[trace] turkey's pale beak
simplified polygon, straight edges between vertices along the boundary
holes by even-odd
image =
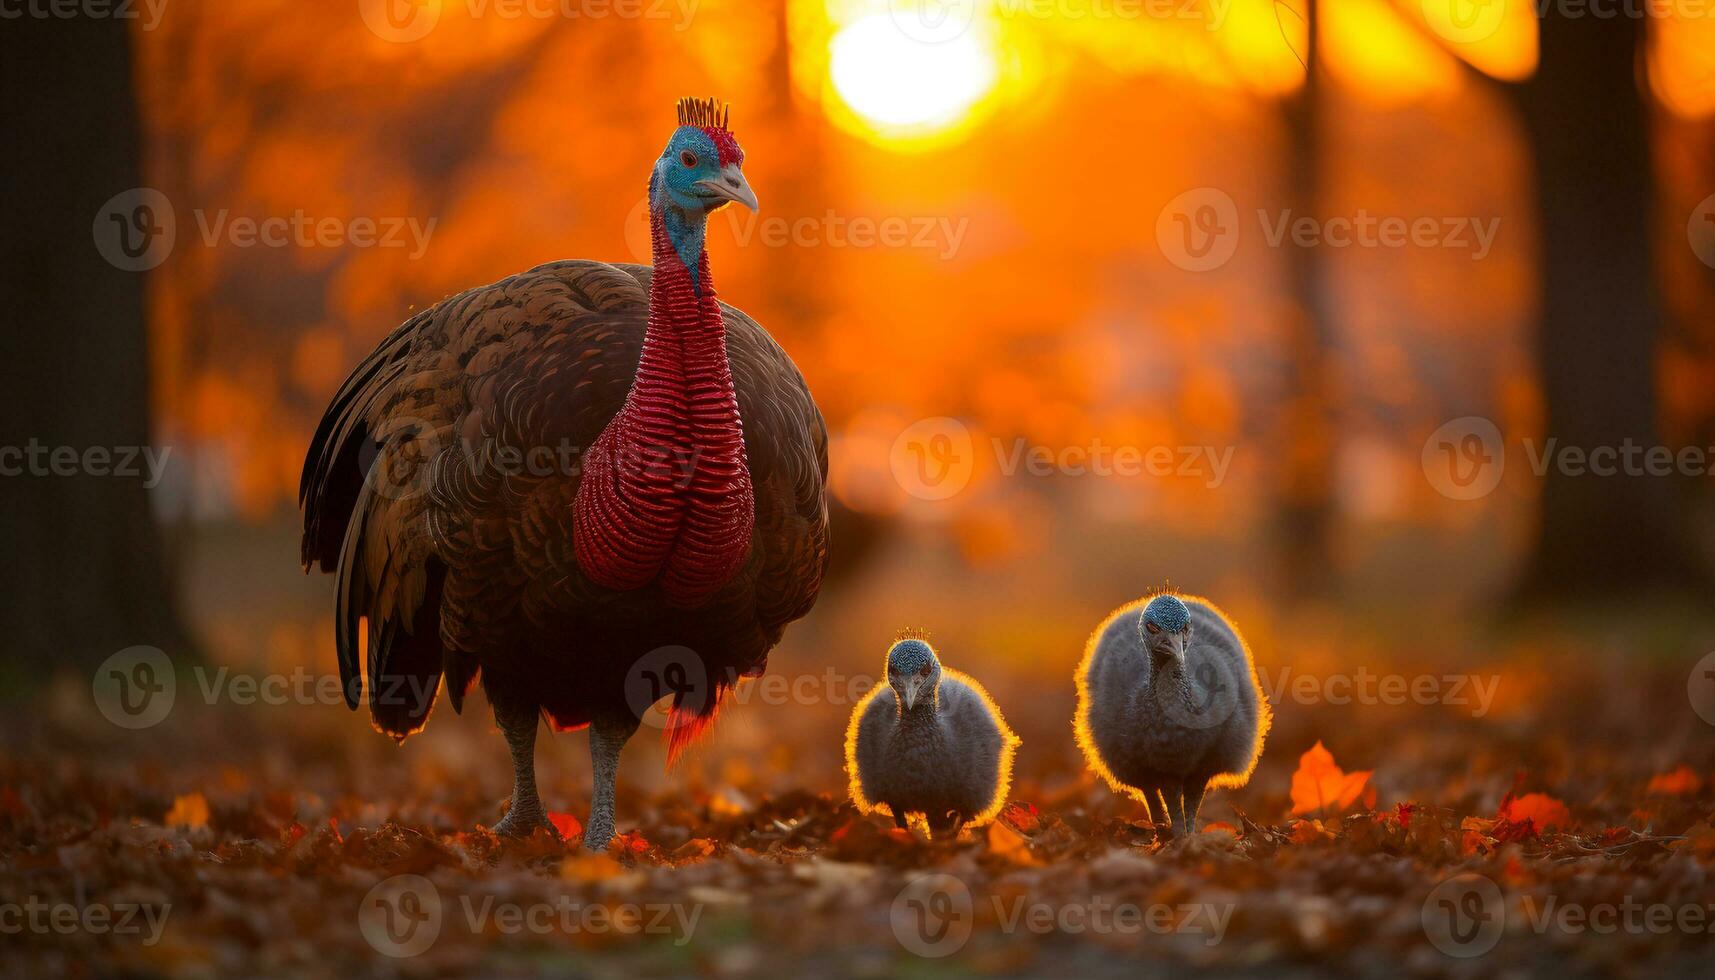
[[[906,681],[902,686],[902,695],[904,710],[909,711],[913,709],[919,687],[917,679],[913,678]]]
[[[723,167],[720,178],[697,181],[696,186],[725,200],[742,204],[754,212],[759,210],[758,200],[736,162]]]

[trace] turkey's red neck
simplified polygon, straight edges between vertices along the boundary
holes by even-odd
[[[725,325],[710,276],[706,250],[700,251],[695,282],[669,239],[659,205],[651,213],[653,266],[647,329],[634,382],[624,403],[588,451],[575,503],[574,550],[581,569],[597,585],[626,591],[658,583],[670,603],[684,608],[703,604],[731,579],[747,559],[754,518],[754,495],[744,449],[742,422],[727,353]]]

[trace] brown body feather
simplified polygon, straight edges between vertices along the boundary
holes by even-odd
[[[638,659],[665,645],[695,650],[713,688],[690,713],[711,717],[721,688],[739,674],[758,671],[787,623],[805,614],[815,600],[827,561],[827,430],[800,374],[777,342],[743,313],[722,304],[757,512],[748,562],[707,604],[691,610],[672,609],[654,586],[617,593],[587,581],[572,554],[572,525],[579,451],[591,444],[623,402],[636,370],[647,322],[649,267],[564,260],[450,298],[404,323],[363,362],[335,395],[310,447],[299,492],[304,511],[303,563],[339,573],[335,636],[348,701],[355,709],[362,683],[357,662],[359,619],[368,619],[368,692],[376,727],[400,739],[423,727],[443,674],[456,710],[479,674],[488,690],[540,705],[560,728],[579,727],[595,718],[637,711],[626,699],[625,679]]]

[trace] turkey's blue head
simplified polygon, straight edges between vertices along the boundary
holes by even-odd
[[[740,203],[754,211],[758,209],[757,199],[742,171],[744,153],[727,127],[731,107],[719,107],[714,99],[682,99],[678,104],[678,125],[652,170],[649,192],[651,210],[659,215],[675,252],[695,280],[703,250],[707,215],[730,202]]]
[[[932,706],[941,676],[941,666],[931,646],[920,638],[907,638],[897,641],[889,650],[887,662],[887,681],[894,691],[903,711],[911,711],[920,701]]]
[[[1140,617],[1140,631],[1145,646],[1151,654],[1152,667],[1158,669],[1171,664],[1183,665],[1192,627],[1188,608],[1180,598],[1166,593],[1154,597],[1145,607]]]

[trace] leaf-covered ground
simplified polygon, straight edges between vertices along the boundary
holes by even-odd
[[[1210,795],[1202,834],[1171,842],[1085,770],[1071,742],[1064,693],[1029,702],[1028,687],[996,692],[1025,741],[1012,803],[999,823],[952,842],[928,842],[856,813],[843,798],[837,728],[841,706],[799,720],[793,735],[760,738],[795,713],[758,704],[737,706],[689,763],[663,774],[658,747],[635,741],[621,770],[620,839],[598,856],[549,838],[503,843],[481,828],[501,816],[508,786],[504,752],[480,701],[399,749],[336,705],[188,705],[146,732],[119,731],[93,711],[88,685],[72,678],[13,710],[0,775],[0,938],[7,975],[647,975],[776,976],[1047,975],[1663,975],[1704,971],[1715,952],[1715,733],[1687,698],[1689,663],[1605,663],[1583,651],[1481,666],[1471,672],[1502,679],[1502,692],[1480,716],[1442,688],[1435,704],[1330,704],[1330,689],[1281,697],[1263,762],[1246,788]],[[589,795],[582,734],[542,739],[544,795],[574,845]]]

